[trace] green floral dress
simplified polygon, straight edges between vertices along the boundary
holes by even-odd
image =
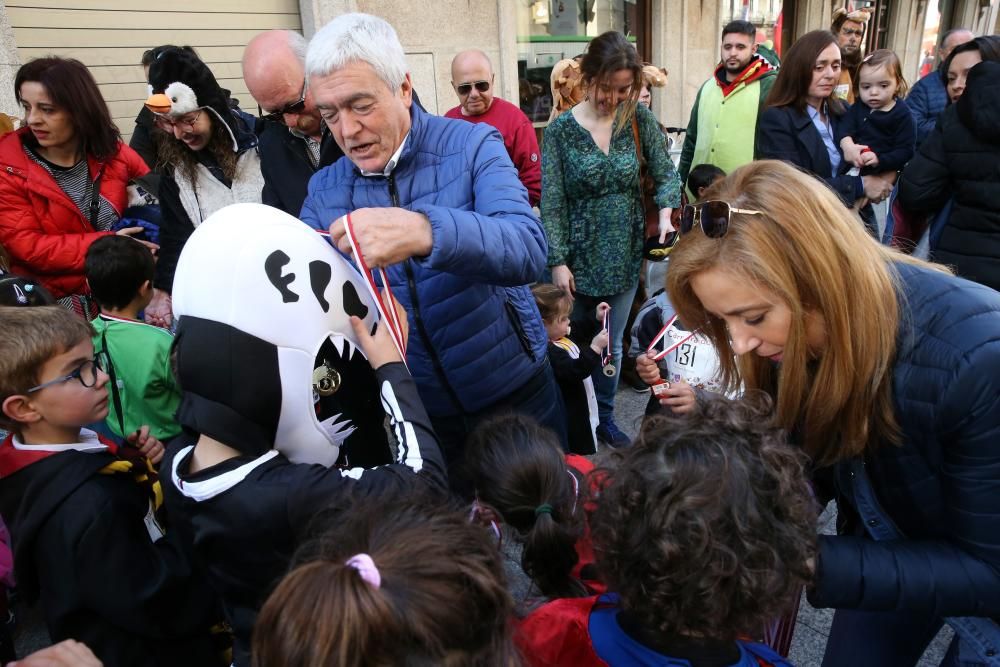
[[[546,128],[543,142],[541,215],[548,242],[548,266],[567,265],[574,274],[577,291],[588,296],[609,296],[624,292],[638,281],[644,238],[644,218],[636,148],[631,124],[620,128],[620,119],[616,119],[608,156],[601,151],[588,131],[579,124],[570,110],[562,114]],[[636,111],[641,145],[649,174],[656,186],[655,203],[660,208],[676,208],[681,202],[681,183],[668,153],[658,122],[649,110],[639,104]]]

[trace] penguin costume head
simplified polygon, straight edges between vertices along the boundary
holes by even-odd
[[[192,53],[178,48],[166,48],[157,53],[149,71],[148,98],[144,104],[154,115],[167,117],[172,120],[198,110],[204,110],[213,115],[212,122],[219,122],[227,131],[232,142],[233,152],[238,151],[235,122],[229,103],[231,93],[220,86],[208,66]]]
[[[342,464],[374,466],[391,460],[376,378],[354,335],[348,316],[355,315],[373,332],[379,315],[360,273],[316,231],[278,209],[258,204],[235,204],[216,212],[197,228],[186,243],[177,266],[172,295],[174,313],[179,322],[175,346],[177,376],[183,395],[177,418],[186,429],[211,437],[248,455],[258,456],[275,447],[293,462],[333,465],[343,453]]]

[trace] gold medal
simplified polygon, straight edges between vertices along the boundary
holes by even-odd
[[[330,396],[337,392],[341,384],[341,378],[337,370],[324,363],[324,365],[314,370],[313,377],[313,389],[319,396],[326,397]]]

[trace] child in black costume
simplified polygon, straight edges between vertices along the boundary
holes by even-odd
[[[572,453],[586,455],[596,453],[596,438],[595,431],[598,421],[596,399],[591,375],[601,364],[601,356],[608,343],[608,332],[599,326],[609,309],[608,304],[602,302],[596,307],[595,318],[570,324],[571,300],[561,289],[551,284],[538,284],[531,288],[549,338],[548,357],[561,392],[566,410],[569,447]]]
[[[183,393],[178,419],[186,431],[171,443],[163,464],[164,494],[169,511],[219,594],[234,635],[234,665],[249,666],[251,633],[259,609],[284,572],[316,513],[323,509],[343,510],[349,500],[364,497],[377,504],[382,493],[422,488],[444,493],[446,483],[443,460],[415,386],[392,341],[384,319],[371,336],[373,301],[362,302],[354,284],[359,275],[317,233],[278,210],[246,203],[221,210],[191,235],[181,256],[174,283],[173,304],[178,323],[175,352],[177,376]],[[397,440],[393,463],[371,468],[333,466],[339,448],[361,424],[357,414],[326,416],[321,398],[357,392],[373,367],[380,405],[379,430],[387,414]],[[343,331],[350,325],[364,358]],[[367,316],[366,320],[347,318],[347,312]],[[396,305],[405,329],[406,312]]]
[[[209,634],[215,608],[205,582],[193,576],[190,560],[171,530],[164,536],[155,508],[157,496],[146,455],[158,460],[163,446],[146,432],[130,435],[128,446],[119,447],[81,426],[104,419],[108,411],[107,376],[95,362],[89,323],[59,306],[0,309],[0,424],[13,432],[0,447],[0,511],[8,523],[15,547],[15,568],[20,596],[29,604],[41,600],[50,637],[55,641],[72,638],[87,644],[107,667],[143,665],[219,665]]]

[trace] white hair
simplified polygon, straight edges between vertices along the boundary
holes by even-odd
[[[299,61],[304,64],[306,59],[309,42],[298,32],[289,30],[287,31],[288,45],[291,51]]]
[[[389,23],[378,17],[361,13],[349,13],[337,17],[316,33],[310,41],[306,61],[306,77],[323,77],[349,64],[360,62],[369,64],[384,83],[393,91],[397,90],[404,82],[408,69],[404,52],[396,32]]]

